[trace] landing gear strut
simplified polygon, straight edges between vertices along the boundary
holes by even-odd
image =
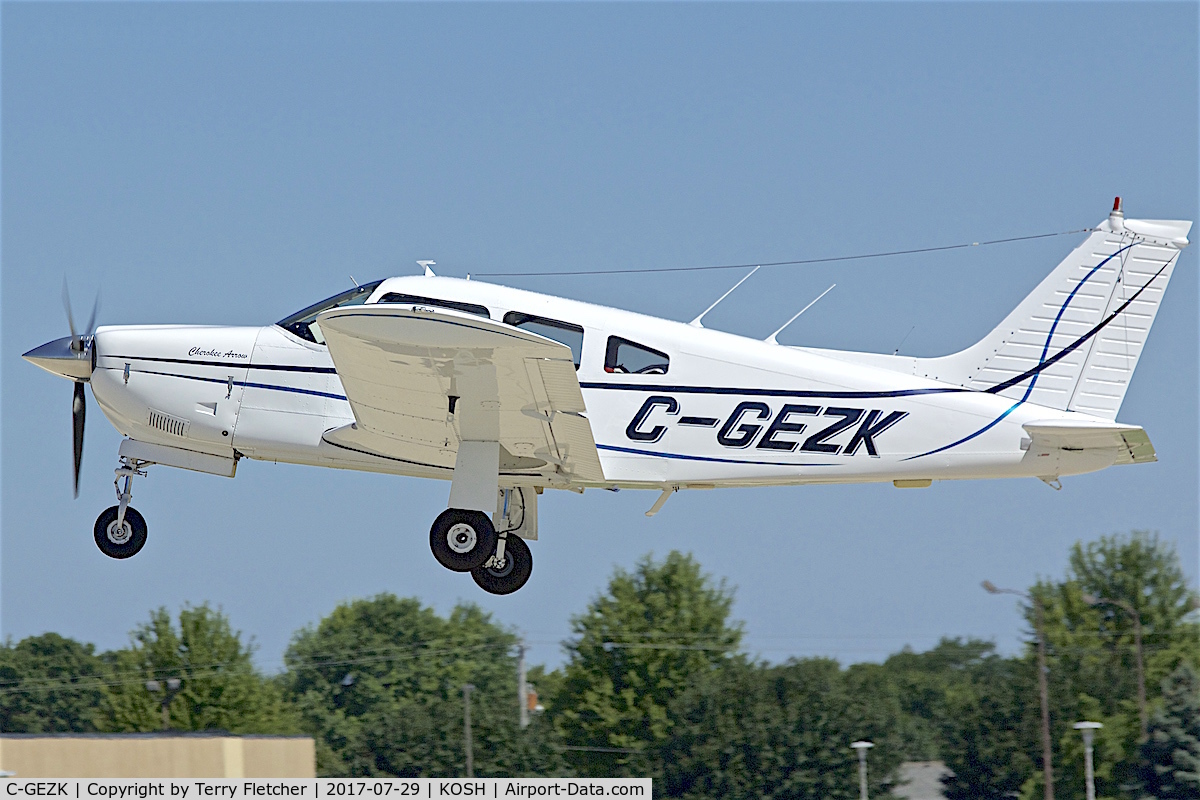
[[[536,489],[499,487],[500,443],[493,439],[464,438],[458,444],[448,506],[432,524],[429,544],[437,562],[456,572],[470,572],[476,583],[487,592],[502,595],[514,592],[526,583],[532,571],[532,556],[521,537],[537,538]],[[496,429],[498,422],[494,414],[474,413],[475,408],[489,409],[499,404],[476,404],[464,401],[459,420],[463,430],[488,431]],[[456,403],[451,400],[451,415]]]
[[[141,514],[130,505],[132,477],[147,475],[141,468],[149,463],[122,456],[120,460],[121,466],[115,470],[116,477],[114,481],[119,505],[110,507],[100,514],[94,526],[94,537],[97,545],[104,554],[112,558],[125,559],[137,554],[145,544],[147,537],[147,525]]]

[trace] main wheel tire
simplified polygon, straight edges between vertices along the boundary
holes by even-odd
[[[498,569],[490,566],[481,566],[471,571],[472,578],[480,587],[491,594],[504,595],[517,591],[529,580],[532,570],[532,555],[526,543],[514,534],[509,534],[506,540],[504,565]]]
[[[135,508],[127,507],[122,527],[117,527],[118,506],[112,506],[100,514],[94,526],[94,536],[96,544],[105,555],[115,559],[124,559],[134,556],[143,548],[147,538],[147,525],[141,514]]]
[[[494,553],[498,539],[496,532],[489,518],[483,512],[459,509],[446,509],[435,519],[430,532],[430,546],[436,560],[443,566],[455,572],[468,572],[482,565]]]

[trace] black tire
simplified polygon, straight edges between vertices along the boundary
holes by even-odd
[[[116,526],[119,506],[112,506],[100,514],[94,526],[94,536],[96,544],[105,555],[115,559],[125,559],[136,555],[145,545],[147,538],[147,525],[141,514],[132,507],[127,507],[122,528],[119,532]]]
[[[509,534],[506,539],[505,556],[505,565],[499,569],[486,566],[481,566],[471,571],[472,579],[484,590],[494,595],[507,595],[520,589],[530,578],[532,571],[532,555],[525,541],[514,534]]]
[[[430,546],[436,560],[443,566],[455,572],[468,572],[482,565],[494,553],[497,542],[497,534],[489,518],[483,512],[459,509],[447,509],[435,519],[430,532]]]

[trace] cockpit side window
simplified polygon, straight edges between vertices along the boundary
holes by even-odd
[[[445,308],[490,318],[490,311],[484,306],[465,302],[446,300],[392,292],[384,295],[376,302],[381,303],[389,303],[419,305],[441,308]]]
[[[315,320],[321,312],[334,308],[345,306],[362,305],[383,281],[379,280],[353,288],[303,309],[275,324],[304,339],[317,344],[324,344],[324,339]]]
[[[580,326],[570,323],[537,316],[520,312],[513,311],[505,314],[503,321],[507,324],[527,330],[544,337],[565,344],[571,349],[576,370],[580,367],[584,329]]]
[[[609,373],[662,375],[667,373],[669,365],[669,357],[664,353],[617,336],[610,336],[607,343],[604,370]]]

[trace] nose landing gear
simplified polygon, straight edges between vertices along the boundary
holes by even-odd
[[[145,544],[147,537],[147,525],[141,514],[130,505],[132,477],[147,475],[142,468],[149,463],[123,456],[119,458],[122,465],[115,470],[116,477],[114,481],[119,505],[110,507],[100,514],[94,526],[94,537],[97,545],[104,554],[114,559],[125,559],[137,554]],[[124,486],[120,485],[124,478]]]

